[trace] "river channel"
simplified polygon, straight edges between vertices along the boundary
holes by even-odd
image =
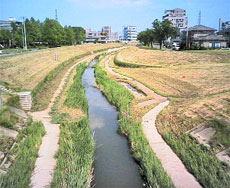
[[[85,88],[89,106],[89,116],[91,128],[94,133],[94,137],[96,144],[95,163],[94,170],[94,174],[93,187],[98,188],[139,188],[143,187],[143,181],[140,173],[139,166],[135,162],[130,153],[127,139],[121,135],[117,133],[118,127],[118,112],[115,107],[110,104],[106,98],[99,89],[94,87],[95,82],[94,69],[92,66],[98,61],[94,59],[89,66],[85,71],[82,78],[83,85]]]

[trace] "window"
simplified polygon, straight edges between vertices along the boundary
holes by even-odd
[[[220,48],[221,46],[221,44],[219,43],[215,43],[215,48]]]

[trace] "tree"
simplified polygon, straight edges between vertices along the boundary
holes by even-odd
[[[72,45],[76,42],[74,29],[73,28],[69,26],[70,27],[65,26],[64,28],[65,36],[65,44],[70,45]]]
[[[29,21],[29,19],[26,19],[25,24],[27,35],[27,39],[28,45],[35,46],[36,44],[37,43],[41,41],[41,23],[38,21],[40,20],[36,21],[32,16]]]
[[[154,34],[153,30],[149,29],[145,30],[147,31],[143,31],[139,33],[137,38],[138,38],[139,41],[144,43],[145,46],[149,45],[147,46],[151,45],[152,48],[154,40]]]
[[[176,37],[178,34],[178,28],[174,27],[172,23],[170,21],[166,20],[165,20],[162,22],[160,22],[160,21],[156,19],[153,23],[154,38],[157,40],[160,45],[160,50],[162,47],[162,43],[163,45],[164,41],[171,37]]]
[[[10,31],[6,29],[2,29],[1,31],[0,29],[0,43],[4,45],[2,46],[9,47],[11,46],[11,40],[12,36]]]
[[[85,28],[79,27],[73,27],[73,28],[75,35],[76,42],[77,44],[81,44],[81,42],[86,40],[86,33],[84,29]]]
[[[59,24],[59,22],[53,19],[46,18],[42,26],[42,36],[43,42],[48,43],[49,46],[53,47],[58,46],[62,44],[63,44],[64,40],[64,31],[63,27]]]

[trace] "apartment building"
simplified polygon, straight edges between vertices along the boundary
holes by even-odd
[[[101,43],[105,43],[114,42],[118,40],[119,40],[119,38],[118,33],[114,32],[112,32],[111,27],[112,26],[104,26],[101,31],[93,31],[90,29],[86,29],[86,42],[89,43],[97,42]]]
[[[101,32],[93,31],[90,29],[86,29],[86,43],[92,43],[96,42],[103,43],[107,43],[107,39],[105,38],[107,38],[106,33]]]
[[[137,27],[135,26],[125,26],[123,29],[123,40],[128,41],[134,42],[137,41]]]
[[[14,23],[18,26],[22,25],[22,22],[11,20],[4,21],[6,20],[4,20],[0,20],[0,29],[12,30],[12,28],[11,24]]]
[[[102,33],[106,33],[106,38],[108,41],[111,40],[111,36],[112,34],[111,30],[111,26],[104,26],[102,29]]]
[[[165,10],[164,17],[163,15],[163,20],[167,20],[171,21],[174,26],[174,27],[178,27],[180,31],[180,32],[187,29],[188,27],[188,17],[186,15],[186,10],[181,9],[177,8],[176,9],[170,10]]]
[[[227,22],[220,22],[220,29],[219,34],[223,35],[224,37],[228,39],[228,44],[230,47],[230,21],[225,21]]]

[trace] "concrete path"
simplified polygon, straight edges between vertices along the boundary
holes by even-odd
[[[58,144],[60,131],[59,126],[61,125],[57,124],[52,124],[51,122],[51,118],[49,115],[49,113],[56,99],[61,92],[66,82],[66,80],[70,74],[73,69],[80,63],[87,61],[94,58],[96,56],[94,55],[85,58],[72,66],[66,73],[62,79],[49,104],[47,109],[43,111],[30,113],[33,117],[33,119],[43,122],[46,130],[46,135],[42,138],[42,143],[39,150],[38,157],[35,164],[35,168],[33,172],[31,180],[31,184],[33,188],[42,188],[49,187],[52,181],[55,167],[56,165],[56,160],[55,155],[57,151],[59,146]]]
[[[144,115],[142,119],[143,130],[145,135],[147,138],[152,149],[161,162],[163,167],[171,178],[174,184],[177,188],[201,188],[200,184],[199,184],[193,176],[193,175],[189,173],[185,167],[182,162],[178,157],[166,143],[158,132],[156,128],[155,123],[157,116],[169,103],[169,101],[166,101],[161,103],[157,106]]]
[[[201,188],[201,186],[197,181],[192,174],[189,173],[185,167],[180,159],[167,144],[163,139],[161,135],[159,134],[155,125],[155,123],[157,116],[169,103],[169,102],[166,98],[159,95],[142,84],[137,81],[122,75],[114,72],[109,66],[109,61],[112,59],[109,59],[106,63],[106,69],[111,73],[115,75],[120,77],[127,78],[130,80],[132,80],[135,85],[143,91],[146,95],[150,95],[154,97],[155,102],[160,102],[160,104],[151,110],[146,114],[143,116],[142,120],[143,130],[146,137],[147,138],[152,149],[161,162],[163,167],[171,178],[174,184],[177,188]]]
[[[10,129],[0,126],[0,136],[4,136],[9,137],[16,139],[17,135],[18,135],[18,132],[11,129]]]

